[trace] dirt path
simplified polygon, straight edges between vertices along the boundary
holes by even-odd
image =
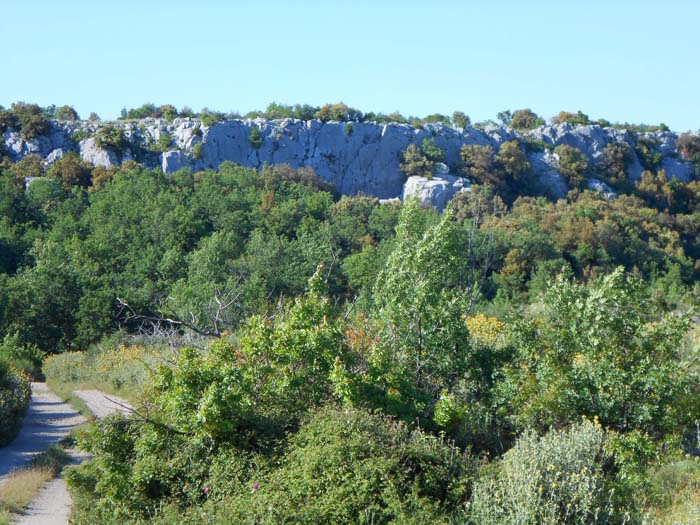
[[[132,408],[130,404],[125,400],[115,396],[105,394],[97,390],[79,390],[72,393],[82,400],[93,415],[99,419],[115,413],[128,414]]]
[[[32,395],[29,407],[24,419],[22,428],[15,440],[5,447],[0,448],[0,484],[4,482],[9,472],[27,466],[34,457],[69,434],[74,427],[84,422],[85,418],[76,410],[49,391],[44,383],[32,383]]]
[[[33,456],[41,452],[64,437],[76,426],[85,421],[84,417],[49,391],[44,383],[32,383],[33,393],[31,403],[20,434],[8,447],[0,448],[0,472],[3,477],[12,470],[26,465]],[[45,485],[23,514],[16,518],[15,525],[66,525],[71,511],[71,499],[63,479],[59,477]],[[74,392],[99,419],[115,412],[126,412],[131,408],[126,401],[95,390]],[[85,459],[84,455],[77,451],[70,451],[72,459],[77,463]]]

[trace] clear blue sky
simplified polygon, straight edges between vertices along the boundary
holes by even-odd
[[[22,100],[44,104],[71,104],[85,117],[93,110],[103,118],[115,118],[122,107],[135,107],[147,102],[242,112],[263,108],[270,102],[320,104],[341,101],[365,111],[399,111],[408,116],[462,110],[476,121],[494,118],[498,110],[528,107],[548,118],[562,110],[582,110],[592,117],[620,121],[668,124],[674,130],[700,129],[700,2],[688,0],[640,1],[559,0],[463,1],[431,0],[319,2],[260,0],[253,2],[202,0],[103,0],[0,0],[0,34],[3,44],[0,81],[0,105]]]

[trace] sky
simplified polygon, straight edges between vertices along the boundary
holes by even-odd
[[[458,110],[467,113],[474,122],[492,119],[502,110],[528,108],[548,119],[563,109],[617,122],[657,124],[663,122],[676,131],[697,130],[700,126],[700,39],[697,35],[700,2],[688,0],[640,1],[558,0],[459,1],[437,0],[311,1],[119,0],[0,0],[0,39],[4,47],[0,64],[0,105],[18,101],[74,106],[83,117],[94,111],[104,119],[117,118],[122,107],[137,107],[147,102],[242,113],[266,107],[269,102],[318,105],[341,101],[359,110],[420,116]]]

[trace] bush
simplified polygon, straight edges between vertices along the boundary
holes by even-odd
[[[421,144],[421,149],[423,153],[428,160],[435,162],[442,162],[444,159],[444,151],[436,145],[435,140],[432,138],[425,137]]]
[[[11,365],[4,359],[0,357],[0,446],[4,445],[12,441],[18,432],[25,412],[29,404],[31,396],[31,390],[28,378]]]
[[[221,505],[218,517],[220,523],[291,523],[324,524],[448,523],[450,519],[463,519],[462,511],[474,474],[474,461],[444,440],[408,428],[405,424],[358,409],[339,409],[328,406],[317,411],[290,440],[289,451],[280,462],[280,467],[240,487],[237,494]]]
[[[135,345],[130,346],[119,345],[111,349],[74,352],[66,352],[49,356],[44,361],[43,371],[47,381],[68,384],[93,383],[114,392],[126,390],[133,394],[141,390],[150,376],[150,369],[156,367],[161,361],[161,352],[156,349]]]
[[[333,121],[347,122],[348,121],[361,121],[363,117],[362,111],[349,107],[342,102],[335,104],[327,104],[321,107],[314,117],[324,122]]]
[[[20,370],[29,376],[35,377],[39,377],[42,363],[43,353],[34,345],[22,343],[18,334],[9,335],[8,333],[0,343],[0,360],[8,363],[16,369]]]
[[[555,148],[554,152],[558,157],[558,166],[559,172],[571,187],[581,187],[589,168],[589,163],[588,159],[578,148],[567,145],[560,145]]]
[[[455,111],[452,116],[452,120],[453,124],[461,128],[465,128],[471,125],[471,121],[468,115],[460,111]]]
[[[426,157],[418,146],[411,144],[402,152],[402,161],[400,164],[400,169],[407,177],[416,176],[424,177],[429,179],[432,178],[435,168],[435,162]]]
[[[159,137],[155,144],[152,145],[151,149],[156,152],[163,153],[171,149],[172,141],[172,137],[168,132],[162,131]]]
[[[579,110],[577,113],[573,113],[564,111],[559,112],[556,116],[551,119],[551,123],[554,124],[569,123],[573,125],[586,125],[590,124],[590,120],[588,116]]]
[[[19,121],[12,111],[7,109],[0,109],[0,134],[4,133],[5,131],[14,129],[19,126]]]
[[[654,171],[658,169],[662,159],[662,155],[659,149],[659,141],[652,137],[641,135],[638,138],[635,150],[640,161],[645,170]]]
[[[513,129],[520,130],[530,130],[542,125],[545,123],[543,119],[529,109],[523,109],[514,111],[510,119],[510,125]]]
[[[122,128],[109,124],[99,128],[95,136],[95,143],[100,148],[110,148],[119,153],[123,153],[128,146],[128,142]]]
[[[199,160],[203,157],[202,148],[203,148],[202,143],[198,143],[193,146],[192,151],[193,158]]]
[[[22,138],[26,140],[30,140],[49,132],[49,124],[43,112],[41,107],[35,104],[30,104],[19,102],[12,104],[12,111],[19,121]]]
[[[264,142],[264,138],[260,130],[257,126],[253,126],[250,131],[248,139],[251,145],[255,149],[259,149]]]
[[[77,111],[71,106],[65,105],[56,109],[54,117],[58,120],[69,121],[75,121],[80,120]]]
[[[626,171],[628,163],[631,161],[633,153],[629,145],[623,142],[611,142],[604,148],[602,161],[600,168],[602,171],[602,176],[615,186],[625,185],[628,181]]]
[[[608,458],[605,448],[607,436],[599,424],[585,421],[563,431],[552,431],[540,438],[531,430],[519,438],[515,446],[504,455],[495,473],[482,479],[476,484],[472,499],[471,523],[481,525],[510,525],[514,523],[525,525],[595,524],[624,523],[615,519],[621,514],[610,501],[605,478],[605,469]]]
[[[523,182],[530,171],[531,165],[526,155],[517,140],[502,143],[494,159],[494,165],[501,175],[501,179],[506,181],[509,185]]]
[[[477,145],[466,145],[461,146],[460,155],[463,165],[463,173],[474,182],[481,184],[494,182],[493,171],[493,147],[490,145],[483,146]]]
[[[75,186],[85,187],[90,186],[92,175],[92,167],[81,159],[79,155],[73,152],[68,152],[60,159],[50,166],[47,172],[48,176],[52,177],[59,181],[67,190],[71,190]]]
[[[597,416],[605,426],[622,432],[641,431],[659,439],[669,434],[680,434],[692,428],[697,412],[697,377],[679,361],[680,342],[688,330],[688,319],[669,315],[653,323],[647,322],[647,316],[654,307],[648,291],[638,279],[626,276],[621,267],[612,273],[588,285],[572,283],[561,276],[549,286],[541,316],[533,321],[516,323],[511,337],[518,353],[504,371],[508,380],[503,383],[508,402],[513,408],[513,420],[518,428],[534,427],[540,429],[571,424],[581,415]]]

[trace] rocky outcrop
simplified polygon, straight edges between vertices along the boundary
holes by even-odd
[[[136,122],[117,122],[112,124],[121,128],[128,142],[126,150],[118,152],[97,147],[94,137],[102,123],[86,122],[52,122],[49,134],[27,141],[17,131],[6,131],[2,137],[7,153],[15,161],[29,154],[39,155],[49,165],[71,150],[92,164],[108,167],[133,159],[169,173],[183,169],[202,170],[217,167],[226,160],[259,170],[264,164],[288,164],[294,167],[309,166],[324,179],[333,183],[340,193],[373,195],[381,199],[391,199],[410,194],[441,209],[449,198],[468,184],[456,176],[460,162],[460,148],[464,145],[490,145],[496,150],[506,141],[521,140],[532,166],[532,173],[541,191],[555,198],[565,196],[569,188],[558,172],[558,158],[553,152],[557,145],[566,144],[578,148],[586,155],[594,168],[602,163],[606,146],[612,143],[626,143],[631,154],[627,167],[627,176],[633,180],[640,179],[643,167],[634,150],[640,136],[630,131],[598,126],[546,125],[520,135],[507,127],[492,126],[456,128],[439,124],[428,124],[419,129],[404,124],[351,123],[292,120],[232,119],[207,126],[198,119],[172,120],[146,119]],[[448,173],[437,174],[430,180],[407,180],[400,169],[401,153],[410,144],[420,145],[425,138],[432,138],[437,146],[443,150]],[[695,176],[695,167],[679,158],[676,148],[677,134],[660,131],[643,135],[653,141],[662,159],[660,165],[668,177],[687,181]],[[153,147],[166,133],[172,149],[161,154],[155,152]],[[253,143],[249,135],[254,128],[259,129],[260,140]]]
[[[441,162],[437,167],[434,174],[430,179],[418,176],[412,176],[407,179],[403,189],[402,199],[404,200],[410,197],[416,197],[421,204],[433,206],[438,211],[442,212],[454,195],[459,192],[468,191],[470,187],[469,181],[465,178],[449,174],[449,168]]]

